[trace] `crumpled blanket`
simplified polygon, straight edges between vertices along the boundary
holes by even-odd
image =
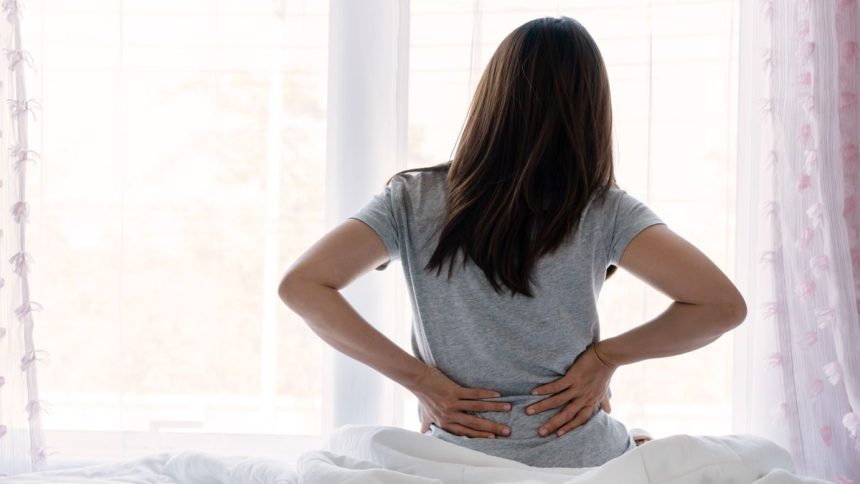
[[[650,441],[598,467],[584,468],[543,468],[529,466],[516,461],[489,455],[413,431],[395,427],[364,425],[344,425],[330,433],[321,450],[305,452],[299,456],[297,466],[300,482],[310,484],[334,483],[463,484],[499,483],[514,484],[599,484],[612,483],[637,484],[661,484],[742,483],[770,484],[827,483],[821,480],[795,475],[793,463],[789,454],[784,448],[765,438],[744,434],[717,436],[676,435]]]
[[[12,476],[0,479],[0,483],[32,484],[47,482],[57,483],[214,484],[473,484],[494,483],[517,484],[688,484],[714,483],[797,484],[819,484],[828,482],[794,474],[793,463],[787,451],[772,441],[752,435],[699,436],[675,435],[650,441],[598,467],[584,468],[539,468],[472,450],[421,433],[396,427],[368,425],[344,425],[330,432],[321,449],[309,450],[299,455],[296,465],[275,457],[226,456],[190,450],[155,454],[127,461]]]
[[[0,479],[0,483],[31,484],[41,483],[134,484],[293,484],[300,482],[293,466],[274,457],[249,457],[227,456],[195,451],[182,451],[180,452],[154,454],[131,460],[58,470],[20,474]]]

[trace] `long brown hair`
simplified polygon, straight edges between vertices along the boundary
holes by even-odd
[[[450,279],[457,251],[463,249],[463,265],[469,257],[481,268],[495,291],[501,294],[503,284],[514,293],[533,297],[530,285],[532,268],[542,255],[554,252],[578,227],[581,214],[592,198],[603,196],[615,183],[613,167],[611,106],[609,84],[604,61],[593,38],[579,22],[568,16],[538,18],[521,25],[504,38],[490,59],[476,88],[453,160],[433,166],[400,171],[391,177],[414,171],[447,171],[448,208],[437,246],[425,268],[439,273],[445,260],[450,258],[448,273]]]

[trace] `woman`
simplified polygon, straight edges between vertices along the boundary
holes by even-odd
[[[418,397],[423,433],[466,447],[540,467],[596,467],[636,447],[623,423],[609,416],[609,382],[617,367],[647,359],[681,354],[706,345],[744,320],[746,304],[733,283],[699,250],[671,230],[649,207],[616,186],[613,170],[610,93],[605,67],[596,44],[582,25],[569,17],[546,17],[527,22],[505,37],[489,62],[477,88],[455,156],[444,164],[397,173],[369,203],[327,234],[293,264],[279,287],[279,296],[334,348],[372,367],[405,386]],[[384,270],[390,261],[400,259],[407,280],[413,307],[412,357],[373,328],[337,292],[369,269]],[[661,315],[623,334],[601,340],[596,303],[603,281],[617,266],[627,270],[675,300]]]

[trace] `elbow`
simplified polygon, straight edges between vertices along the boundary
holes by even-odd
[[[737,327],[746,319],[747,313],[747,307],[746,302],[742,295],[735,289],[735,295],[720,303],[720,324],[724,331],[728,331]]]
[[[289,307],[293,306],[294,297],[296,293],[296,277],[287,273],[282,279],[278,287],[278,296],[283,303]]]
[[[326,291],[331,288],[325,282],[321,282],[318,277],[305,271],[292,271],[286,272],[278,286],[278,296],[283,303],[289,308],[299,315],[308,310],[309,304],[319,300],[323,295],[320,293]]]

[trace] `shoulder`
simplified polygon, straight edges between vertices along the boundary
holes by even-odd
[[[429,202],[437,202],[445,199],[445,189],[447,185],[447,176],[445,172],[433,171],[415,171],[417,172],[400,173],[396,174],[390,181],[388,186],[394,198],[404,205],[423,205]]]
[[[608,238],[624,238],[628,232],[632,235],[644,228],[655,223],[666,223],[651,208],[638,197],[621,188],[613,187],[604,192],[601,197],[596,195],[589,210],[589,224],[595,226]]]
[[[418,171],[402,173],[398,173],[391,178],[390,185],[404,188],[417,187],[415,189],[423,189],[437,187],[441,184],[444,184],[447,178],[447,173],[442,171]]]
[[[616,214],[620,212],[624,212],[629,211],[637,207],[645,205],[638,197],[624,189],[617,187],[611,187],[600,196],[595,195],[593,203],[603,212],[607,214]]]
[[[616,212],[620,204],[622,204],[624,199],[630,195],[623,189],[615,187],[611,187],[603,193],[596,193],[592,195],[592,199],[590,203],[593,212],[597,212],[603,214],[610,214]]]

